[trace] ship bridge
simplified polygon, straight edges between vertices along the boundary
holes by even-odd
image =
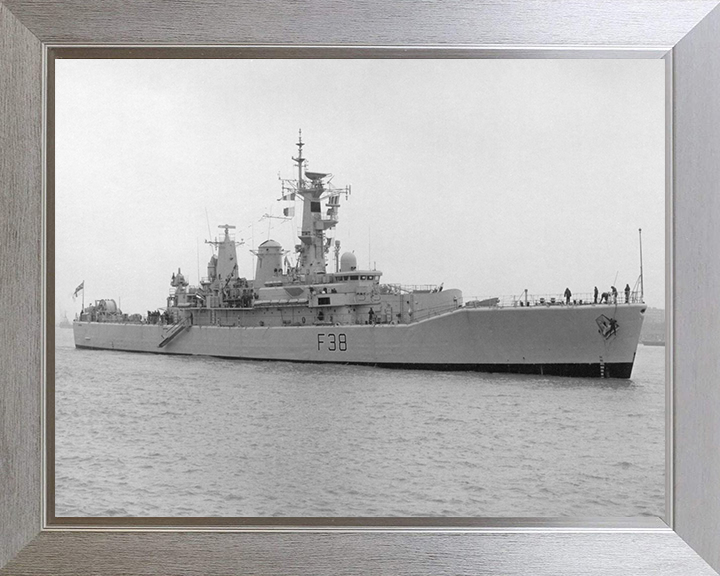
[[[375,270],[369,270],[365,271],[361,270],[355,270],[351,272],[339,272],[331,275],[331,282],[347,282],[370,283],[370,284],[378,282],[382,274],[382,272]]]

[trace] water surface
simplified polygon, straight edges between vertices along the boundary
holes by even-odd
[[[639,347],[632,380],[614,380],[381,369],[368,367],[231,360],[74,349],[71,330],[56,330],[56,515],[63,516],[662,516],[664,510],[664,347]]]

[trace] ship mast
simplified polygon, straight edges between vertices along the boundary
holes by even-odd
[[[304,171],[306,160],[303,156],[303,147],[302,134],[300,130],[297,144],[298,150],[297,157],[292,157],[297,166],[299,179],[295,182],[283,180],[283,199],[293,199],[295,193],[303,199],[301,227],[299,238],[301,242],[296,248],[299,254],[297,269],[298,273],[309,276],[308,280],[313,281],[319,276],[326,274],[326,254],[330,247],[325,238],[325,231],[335,227],[338,221],[339,197],[341,193],[349,194],[350,188],[337,189],[324,180],[331,174]],[[321,206],[322,200],[327,200],[327,210],[324,218]]]
[[[300,128],[299,133],[299,139],[296,145],[298,146],[298,158],[293,157],[292,159],[297,163],[298,171],[298,185],[297,183],[298,192],[304,188],[303,176],[302,171],[303,171],[304,163],[306,159],[302,157],[302,149],[304,145],[302,141],[302,132]]]
[[[643,265],[642,242],[642,230],[640,227],[639,232],[639,237],[640,259],[640,298],[641,302],[644,302],[644,294],[643,271]]]
[[[230,235],[230,229],[236,229],[234,225],[224,224],[217,227],[225,230],[223,240],[206,240],[205,243],[217,248],[218,254],[216,258],[215,271],[216,276],[225,281],[238,278],[238,264],[236,246],[244,244],[244,241],[236,242]]]

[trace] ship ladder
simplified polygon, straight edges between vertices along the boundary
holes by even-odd
[[[167,332],[163,335],[163,339],[158,345],[159,348],[163,348],[186,329],[190,327],[190,324],[187,319],[186,319],[175,325]]]

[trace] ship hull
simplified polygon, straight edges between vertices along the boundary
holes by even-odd
[[[74,323],[75,346],[79,348],[118,350],[136,352],[210,356],[243,359],[373,365],[383,367],[446,370],[471,370],[487,372],[593,377],[630,378],[639,339],[645,305],[635,304],[603,305],[514,307],[502,308],[460,308],[451,312],[409,324],[280,326],[190,326],[179,331],[170,342],[167,337],[172,327],[158,325],[83,321]],[[603,319],[614,319],[614,329],[610,333],[603,329]]]

